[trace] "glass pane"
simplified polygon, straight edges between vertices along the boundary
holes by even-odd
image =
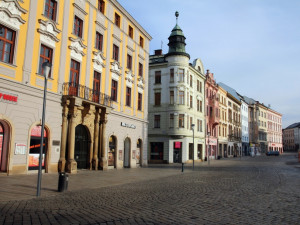
[[[2,61],[9,63],[9,58],[10,58],[8,53],[4,52],[4,60]]]
[[[6,43],[5,47],[5,51],[8,55],[10,53],[11,49],[11,44]]]
[[[6,36],[6,40],[7,39],[11,41],[12,39],[12,35],[13,33],[12,32],[7,30]]]
[[[0,36],[3,37],[4,37],[4,35],[5,29],[2,27],[0,27]]]

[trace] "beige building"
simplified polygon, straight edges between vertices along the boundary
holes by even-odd
[[[268,113],[268,109],[265,105],[258,102],[257,103],[258,109],[257,114],[258,112],[258,140],[261,152],[262,153],[266,153],[268,149],[267,134],[268,116],[267,118]]]
[[[225,90],[220,86],[218,88],[219,109],[220,114],[219,127],[218,144],[219,142],[219,154],[221,157],[225,157],[227,156],[228,136],[228,132],[227,134],[228,129],[227,122],[228,124],[227,111],[227,101],[228,103],[227,95],[227,91]]]

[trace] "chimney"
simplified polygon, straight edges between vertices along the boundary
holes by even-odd
[[[155,55],[157,56],[162,55],[162,49],[157,49],[159,50],[155,50]]]

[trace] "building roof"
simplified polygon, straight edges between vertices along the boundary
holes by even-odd
[[[300,122],[298,122],[293,124],[292,124],[286,128],[285,129],[299,128],[300,128]]]
[[[240,98],[235,89],[232,88],[221,82],[219,82],[218,85],[220,86],[231,95],[235,98],[236,98],[236,100],[240,101]]]

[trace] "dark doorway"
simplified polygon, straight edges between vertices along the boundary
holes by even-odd
[[[124,142],[124,168],[130,168],[130,154],[131,146],[131,142],[129,138],[126,138]]]
[[[77,126],[75,130],[75,159],[77,163],[77,169],[87,169],[89,164],[89,136],[86,127],[80,124],[80,125]]]
[[[6,155],[3,147],[4,145],[4,127],[0,122],[0,171],[5,171],[6,167],[6,159],[5,155]]]
[[[117,150],[116,146],[117,144],[116,137],[114,136],[110,136],[109,140],[109,144],[108,159],[108,166],[113,166],[115,167],[116,158],[115,160],[116,152],[116,148]]]
[[[193,149],[194,147],[193,143],[189,143],[189,160],[192,160],[193,158],[193,151],[194,153]]]
[[[182,142],[174,142],[174,147],[173,145],[174,150],[173,157],[173,162],[176,163],[182,163]]]

